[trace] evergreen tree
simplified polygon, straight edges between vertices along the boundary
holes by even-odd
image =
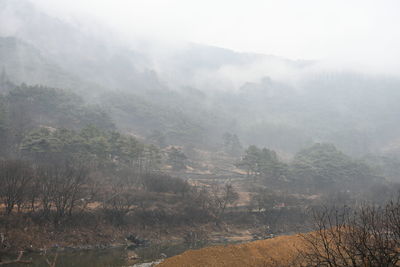
[[[241,151],[242,153],[243,148],[241,144],[239,139],[236,134],[232,134],[227,132],[223,136],[223,147],[225,152],[230,154],[233,155],[240,155]]]
[[[185,154],[179,149],[175,148],[177,147],[172,147],[168,153],[168,162],[172,167],[172,169],[177,171],[181,170],[186,169],[186,164],[187,158]]]
[[[362,186],[360,185],[367,185],[382,179],[374,173],[374,172],[368,165],[363,162],[355,160],[341,152],[333,144],[316,144],[311,147],[303,150],[296,154],[291,165],[291,176],[300,184],[305,185],[314,190],[331,190],[335,189],[356,190]]]

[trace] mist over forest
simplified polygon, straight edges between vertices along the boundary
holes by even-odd
[[[361,202],[385,206],[400,188],[400,76],[393,70],[374,71],[370,68],[308,57],[293,59],[272,53],[246,52],[195,41],[151,38],[139,34],[128,36],[96,19],[72,19],[46,8],[46,1],[0,0],[0,264],[21,262],[16,252],[33,253],[32,262],[48,260],[35,253],[46,247],[51,248],[57,264],[58,247],[70,247],[74,249],[108,247],[114,244],[134,246],[134,263],[158,259],[164,243],[180,239],[185,248],[165,256],[169,257],[189,249],[241,240],[248,241],[279,235],[315,230],[309,210],[344,205],[357,211]],[[110,263],[102,262],[95,266],[123,266],[122,260],[133,256],[125,251]],[[58,263],[62,266],[93,266],[88,263],[67,263],[70,255],[61,253]],[[135,249],[153,247],[158,249],[150,257]],[[376,57],[365,55],[364,60],[373,63]]]

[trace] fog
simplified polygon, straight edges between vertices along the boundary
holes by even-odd
[[[16,5],[32,4],[39,12],[32,18],[36,23],[36,30],[41,27],[40,23],[46,23],[47,32],[41,34],[51,35],[51,27],[44,21],[38,22],[41,12],[68,24],[76,30],[74,40],[79,33],[111,46],[127,47],[145,55],[146,61],[141,63],[136,62],[136,68],[155,70],[163,81],[173,88],[188,85],[204,90],[213,89],[236,90],[246,82],[258,82],[266,76],[282,81],[295,84],[300,80],[319,72],[340,72],[347,71],[378,75],[399,75],[400,53],[398,48],[400,44],[400,35],[396,28],[400,20],[395,12],[400,4],[396,1],[351,1],[337,1],[325,3],[313,0],[299,2],[287,1],[253,1],[249,2],[237,1],[206,1],[198,2],[174,0],[170,1],[128,1],[124,0],[112,1],[98,1],[86,0],[77,2],[65,1],[34,0],[30,3],[23,1],[16,1]],[[232,53],[242,53],[246,59],[232,60],[204,55],[206,60],[213,61],[211,70],[202,66],[196,67],[197,62],[189,62],[190,58],[181,60],[195,45],[212,46],[232,50]],[[23,30],[25,24],[20,22],[21,14],[13,17],[13,10],[4,3],[8,1],[3,0],[5,8],[1,11],[1,36],[11,36],[17,33],[26,39],[34,30]],[[201,56],[193,59],[201,62]],[[191,69],[189,76],[187,69]]]
[[[219,244],[260,240],[257,244],[267,244],[273,236],[318,230],[323,237],[326,230],[338,237],[331,253],[336,253],[339,245],[347,252],[355,252],[356,262],[368,262],[359,255],[371,255],[368,259],[400,259],[399,200],[388,202],[399,194],[400,185],[400,33],[397,28],[400,22],[398,1],[323,1],[319,0],[281,1],[101,0],[0,0],[0,265],[20,262],[56,266],[130,266],[149,261],[168,263],[170,257],[188,250]],[[207,254],[199,266],[218,265],[221,261]],[[370,236],[370,228],[374,231],[373,238],[361,246],[357,243]],[[322,259],[318,251],[302,260]],[[341,228],[353,238],[343,243]],[[276,266],[301,266],[288,262],[281,265],[277,258]],[[261,266],[273,266],[258,256]],[[315,249],[319,241],[307,239]],[[240,255],[239,263],[248,256],[247,252]]]
[[[146,0],[128,1],[124,0],[110,1],[101,1],[87,0],[76,2],[62,1],[35,0],[37,4],[48,12],[69,20],[89,23],[104,24],[119,32],[128,40],[147,39],[169,42],[190,42],[217,46],[243,52],[260,53],[294,59],[329,61],[329,65],[344,69],[353,68],[359,70],[397,73],[400,54],[398,50],[400,35],[397,30],[399,19],[397,12],[400,4],[396,0],[372,1],[336,1],[322,2],[317,0],[295,1],[210,1],[188,1],[178,0],[168,1]]]
[[[397,2],[385,1],[378,3],[366,1],[355,1],[350,4],[344,1],[325,3],[318,1],[288,2],[253,1],[249,3],[170,1],[56,1],[0,0],[0,34],[3,38],[2,66],[13,83],[39,84],[72,90],[89,102],[107,109],[119,129],[147,138],[153,130],[167,131],[171,142],[181,144],[191,141],[213,146],[218,144],[224,131],[238,134],[245,145],[255,144],[269,147],[291,154],[314,142],[333,142],[348,153],[363,155],[370,152],[387,151],[396,140],[397,127],[390,124],[396,122],[398,73],[399,52],[395,13]],[[174,121],[176,111],[187,124]],[[120,106],[121,99],[129,102]],[[180,132],[175,136],[178,127]]]

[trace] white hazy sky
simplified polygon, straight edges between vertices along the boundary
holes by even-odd
[[[51,14],[59,16],[92,18],[116,29],[127,36],[142,36],[164,40],[181,40],[218,46],[243,51],[277,55],[294,59],[323,59],[345,61],[356,64],[366,64],[366,58],[376,66],[400,67],[400,1],[396,0],[248,0],[99,0],[33,0],[33,2],[45,7]]]

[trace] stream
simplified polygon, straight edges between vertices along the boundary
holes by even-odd
[[[76,250],[71,249],[58,252],[57,267],[111,267],[132,266],[133,264],[140,263],[151,262],[162,258],[161,254],[164,254],[170,257],[180,254],[191,248],[182,243],[172,243],[166,242],[164,243],[151,245],[133,250],[140,258],[139,260],[133,262],[128,260],[127,257],[129,250],[123,247],[100,249]],[[46,262],[46,258],[51,262],[57,252],[53,251],[47,253],[46,257],[41,254],[39,253],[31,253],[25,254],[23,258],[24,260],[31,259],[34,263],[29,265],[23,264],[11,264],[6,266],[22,266],[46,267],[50,266]]]

